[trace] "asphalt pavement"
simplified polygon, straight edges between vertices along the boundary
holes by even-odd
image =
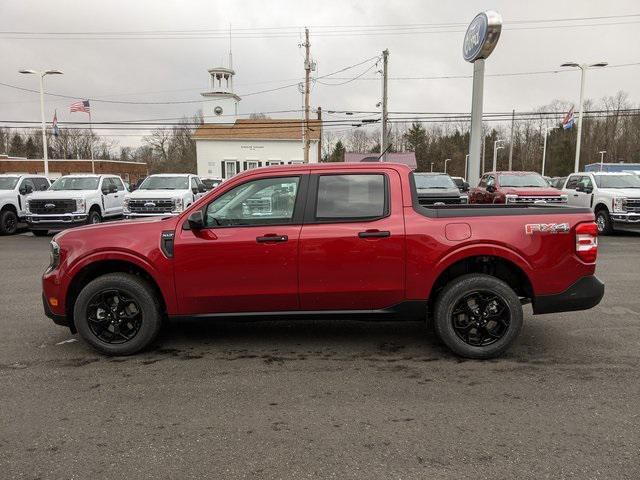
[[[0,479],[172,479],[203,478],[300,479],[304,478],[369,479],[640,479],[640,235],[622,234],[601,239],[598,275],[607,285],[603,303],[590,311],[532,317],[530,307],[525,308],[525,325],[519,340],[503,358],[490,361],[466,361],[450,354],[418,323],[371,323],[348,321],[210,322],[174,324],[165,330],[152,350],[129,358],[104,358],[42,314],[40,276],[48,261],[48,238],[35,238],[28,233],[0,239]]]

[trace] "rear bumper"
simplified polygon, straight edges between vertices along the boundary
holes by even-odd
[[[563,292],[558,294],[539,296],[535,297],[532,303],[534,314],[542,314],[582,310],[586,310],[598,305],[603,297],[605,288],[603,283],[597,279],[594,275],[590,275],[581,278]]]

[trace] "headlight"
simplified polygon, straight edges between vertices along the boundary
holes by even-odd
[[[60,246],[54,241],[50,241],[50,260],[49,269],[50,271],[55,269],[59,266],[60,262]]]
[[[173,212],[182,212],[182,211],[184,207],[182,198],[174,198],[174,205]]]
[[[516,203],[517,201],[518,196],[513,194],[508,194],[504,197],[506,197],[506,203]]]
[[[86,200],[78,198],[80,199],[76,199],[76,212],[84,212],[85,210],[85,201]]]
[[[613,201],[613,211],[616,212],[626,212],[627,208],[627,198],[625,197],[615,197]]]
[[[130,200],[129,198],[125,198],[123,201],[123,211],[126,213],[130,213],[130,211],[129,204]]]
[[[467,204],[468,202],[468,196],[466,195],[461,195],[460,198],[460,203],[463,204]]]
[[[30,210],[30,202],[28,199],[25,204],[25,210],[26,214],[30,214],[31,213]]]

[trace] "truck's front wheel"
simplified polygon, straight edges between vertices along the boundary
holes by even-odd
[[[157,297],[152,287],[144,280],[137,276],[125,273],[110,273],[97,278],[84,287],[78,296],[74,308],[74,323],[82,338],[102,353],[110,355],[128,355],[136,353],[149,345],[156,337],[161,327],[162,315]]]
[[[483,359],[496,357],[506,351],[517,337],[522,327],[523,315],[521,303],[515,292],[502,280],[483,274],[470,274],[456,278],[444,287],[436,301],[434,315],[435,330],[440,339],[455,353],[466,358]]]
[[[612,222],[609,214],[606,208],[600,208],[596,213],[596,222],[599,234],[604,235],[610,235],[613,231]]]
[[[17,229],[17,225],[18,219],[16,214],[11,210],[7,209],[0,213],[0,235],[10,235],[15,233]]]

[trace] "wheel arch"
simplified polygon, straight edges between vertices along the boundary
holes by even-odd
[[[105,258],[87,262],[73,273],[66,292],[65,301],[65,311],[71,325],[74,325],[73,318],[73,313],[75,302],[84,285],[101,276],[110,273],[128,273],[144,279],[153,289],[159,300],[162,312],[167,313],[167,300],[159,283],[151,272],[151,269],[134,260],[126,258]]]
[[[17,215],[18,215],[18,211],[16,207],[13,203],[9,202],[6,203],[0,207],[0,212],[9,211],[11,211]]]
[[[594,210],[593,208],[594,213],[596,213],[600,210],[605,210],[608,212],[610,211],[608,206],[602,200],[598,200],[594,206]]]

